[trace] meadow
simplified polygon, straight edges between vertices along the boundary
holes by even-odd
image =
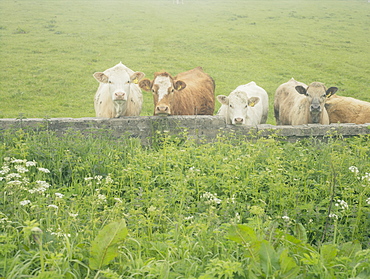
[[[234,135],[221,135],[213,142],[199,145],[191,141],[181,141],[163,134],[157,144],[144,149],[136,139],[117,140],[109,137],[109,132],[93,138],[70,132],[61,137],[49,131],[44,132],[16,131],[7,130],[1,136],[0,167],[0,278],[196,278],[200,279],[223,278],[370,278],[370,160],[370,136],[343,139],[337,135],[330,135],[325,143],[313,139],[292,143],[275,138],[247,140]]]
[[[87,278],[170,278],[204,279],[221,278],[364,279],[370,277],[370,136],[360,136],[347,139],[338,134],[328,135],[324,142],[313,138],[292,143],[276,136],[248,139],[237,135],[220,133],[211,143],[197,143],[158,132],[151,146],[143,147],[137,139],[125,138],[118,140],[103,130],[93,137],[70,131],[59,137],[52,131],[37,132],[25,129],[11,129],[0,132],[0,278],[14,279],[23,278],[54,279]],[[254,81],[270,94],[269,124],[275,124],[272,113],[273,94],[278,85],[293,77],[302,82],[320,81],[340,88],[339,95],[350,96],[369,101],[369,4],[365,1],[337,1],[275,0],[258,1],[184,0],[184,5],[174,5],[171,0],[115,1],[93,0],[89,1],[3,0],[0,4],[0,118],[94,117],[93,98],[98,85],[91,74],[109,68],[121,61],[133,70],[142,71],[151,79],[154,72],[163,69],[173,74],[200,66],[216,80],[216,94],[227,94],[239,85]],[[144,91],[143,115],[152,115],[152,97]]]
[[[277,87],[292,77],[307,84],[316,81],[324,82],[328,87],[337,86],[340,90],[338,94],[370,101],[369,88],[370,61],[369,48],[370,28],[368,23],[370,6],[365,0],[332,1],[278,0],[255,1],[243,0],[224,1],[220,0],[185,0],[184,5],[174,5],[172,0],[111,1],[107,0],[74,1],[26,0],[5,0],[0,2],[1,77],[0,82],[0,117],[48,118],[53,117],[94,117],[93,100],[98,84],[91,74],[110,68],[121,61],[133,70],[144,72],[148,78],[152,78],[155,71],[165,70],[174,74],[200,66],[216,80],[216,95],[229,93],[239,85],[254,81],[270,94],[270,111],[268,123],[275,124],[272,112],[273,95]],[[142,115],[152,115],[153,105],[150,93],[144,92],[145,103]]]

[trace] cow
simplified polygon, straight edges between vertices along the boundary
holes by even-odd
[[[151,82],[149,79],[142,79],[139,83],[140,88],[153,93],[154,105],[154,115],[160,115],[164,116],[173,115],[213,115],[215,104],[215,98],[214,94],[215,86],[215,82],[209,75],[205,73],[201,67],[198,67],[191,70],[181,73],[174,77],[173,77],[167,72],[158,72],[154,74],[154,78]]]
[[[333,95],[326,101],[325,106],[329,116],[330,123],[350,123],[361,124],[370,123],[370,102],[362,101],[354,98],[335,95]]]
[[[240,125],[255,125],[267,123],[266,122],[268,115],[268,93],[262,88],[260,87],[253,81],[247,84],[239,86],[229,94],[229,96],[222,95],[218,95],[217,100],[222,104],[217,114],[218,115],[224,116],[227,124]]]
[[[324,105],[328,97],[334,94],[339,89],[336,87],[330,87],[327,90],[323,83],[317,82],[313,82],[308,86],[305,84],[297,81],[292,78],[292,79],[278,87],[275,94],[274,103],[274,113],[277,126],[278,125],[297,125],[318,123],[326,125],[329,124],[329,117]]]
[[[141,72],[135,72],[124,65],[120,61],[120,63],[111,68],[108,69],[103,72],[95,72],[93,75],[96,80],[100,83],[94,99],[94,106],[97,117],[116,118],[123,116],[139,116],[142,108],[143,100],[142,93],[137,83],[146,75]]]

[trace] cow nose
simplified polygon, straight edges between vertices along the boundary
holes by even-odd
[[[125,100],[125,95],[127,95],[123,92],[117,92],[113,95],[115,96],[115,100]]]
[[[244,120],[243,122],[244,119],[240,117],[236,118],[235,117],[234,121],[236,125],[241,124],[243,124]]]
[[[310,107],[310,111],[316,112],[315,111],[317,112],[318,110],[318,112],[321,111],[321,106],[318,104],[311,104]]]
[[[159,105],[161,106],[156,106],[155,113],[156,114],[166,114],[166,115],[170,114],[170,111],[169,106],[165,105]]]

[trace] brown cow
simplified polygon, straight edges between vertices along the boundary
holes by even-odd
[[[155,72],[153,82],[148,79],[144,79],[139,82],[139,86],[146,91],[152,91],[154,102],[154,115],[213,115],[215,104],[215,98],[214,94],[215,86],[214,80],[207,74],[203,70],[200,66],[191,70],[181,73],[174,77],[172,77],[168,72]]]
[[[352,123],[359,124],[370,123],[370,103],[349,97],[339,96],[335,95],[326,100],[325,107],[328,113],[330,123]]]
[[[292,79],[278,87],[275,94],[274,107],[275,118],[277,125],[297,125],[317,123],[324,124],[329,124],[329,118],[324,105],[327,97],[335,93],[339,89],[335,87],[330,87],[328,90],[321,82],[312,82],[309,86],[297,81],[292,78]]]

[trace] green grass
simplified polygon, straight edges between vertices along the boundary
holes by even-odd
[[[143,72],[151,79],[155,71],[164,69],[173,74],[201,65],[216,81],[216,95],[229,93],[239,85],[253,80],[270,94],[270,111],[268,123],[274,124],[272,109],[274,92],[279,85],[292,77],[306,83],[320,81],[340,88],[339,94],[369,101],[369,46],[370,31],[368,26],[370,5],[365,1],[233,1],[185,0],[185,5],[173,5],[171,0],[81,1],[13,1],[5,0],[0,3],[1,76],[0,83],[0,117],[18,117],[21,112],[27,118],[40,117],[83,117],[94,116],[93,97],[98,86],[92,75],[95,71],[103,71],[121,61],[132,69]],[[152,115],[152,96],[144,92],[145,101],[142,115]]]
[[[109,132],[100,137],[84,137],[72,131],[59,138],[52,132],[9,131],[2,133],[0,151],[0,242],[2,246],[0,253],[0,276],[8,279],[25,277],[32,278],[199,278],[367,278],[370,274],[370,245],[368,232],[370,211],[370,145],[368,136],[346,139],[328,136],[327,143],[310,140],[292,143],[271,139],[246,140],[232,135],[218,137],[213,143],[198,145],[191,141],[181,142],[161,135],[163,141],[151,147],[142,148],[137,140],[109,138]],[[113,233],[116,228],[120,237],[107,242],[107,230]]]

